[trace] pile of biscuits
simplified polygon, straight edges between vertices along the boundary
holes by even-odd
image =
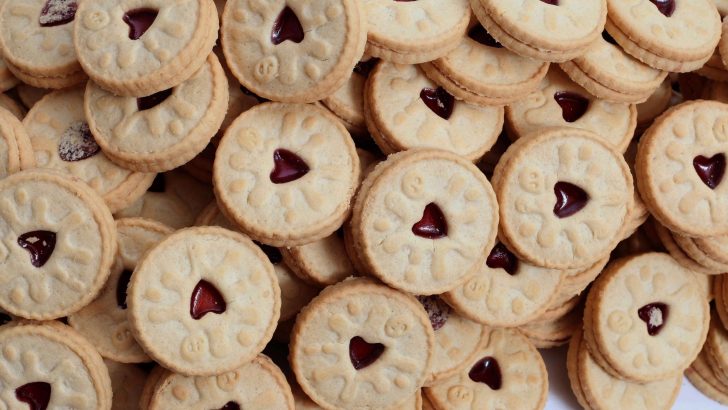
[[[728,406],[728,239],[728,74],[728,0],[0,0],[0,367],[0,409],[383,409],[544,409],[548,396],[548,373],[539,349],[569,345],[566,366],[574,397],[586,409],[670,409],[685,377],[706,396]]]

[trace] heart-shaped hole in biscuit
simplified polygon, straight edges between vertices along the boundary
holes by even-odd
[[[422,88],[420,95],[421,99],[429,109],[443,119],[448,120],[452,114],[454,107],[455,101],[454,97],[441,87],[435,89],[431,88]]]
[[[499,390],[502,386],[502,374],[497,360],[493,357],[488,356],[483,358],[474,364],[468,374],[469,378],[476,383],[483,383],[490,387],[493,390]]]
[[[32,382],[23,385],[15,389],[16,398],[20,401],[29,405],[30,410],[46,410],[50,401],[52,389],[50,384],[46,382]]]
[[[566,182],[557,182],[554,187],[554,191],[556,198],[556,202],[553,211],[556,216],[560,218],[565,218],[574,215],[586,206],[590,198],[586,191],[576,185]]]
[[[361,337],[357,336],[350,339],[349,350],[351,363],[356,370],[360,370],[373,364],[383,353],[385,349],[384,345],[380,343],[370,343]]]
[[[54,251],[56,243],[56,233],[43,230],[38,230],[25,233],[19,236],[17,241],[19,246],[29,252],[31,264],[36,267],[39,268],[45,265],[52,255]]]
[[[671,17],[675,11],[676,5],[674,0],[649,0],[660,12],[662,14],[667,17]]]
[[[191,295],[190,306],[190,313],[193,319],[199,320],[207,314],[210,313],[220,314],[226,312],[226,303],[222,295],[216,287],[208,281],[200,280],[194,289]]]
[[[48,0],[43,7],[39,16],[39,24],[43,27],[53,27],[68,24],[74,20],[78,5],[76,0]]]
[[[285,149],[276,149],[273,154],[274,168],[270,174],[270,180],[275,184],[281,184],[291,182],[299,179],[306,175],[311,170],[307,164],[301,157],[294,153]]]
[[[663,303],[658,302],[654,303],[648,304],[638,309],[638,317],[643,321],[644,321],[647,327],[647,331],[650,336],[655,336],[660,332],[668,318],[669,312],[669,307]]]
[[[436,295],[430,296],[417,296],[418,300],[423,306],[428,315],[431,324],[434,330],[436,331],[442,328],[446,323],[449,318],[451,310],[450,306],[445,303],[440,297]]]
[[[133,40],[137,40],[143,36],[153,24],[157,17],[159,11],[151,8],[140,8],[138,9],[130,10],[123,15],[123,20],[129,27],[129,38]]]
[[[425,208],[421,220],[414,224],[411,231],[416,235],[428,239],[439,239],[447,236],[448,230],[448,225],[443,212],[436,203],[430,203]]]
[[[173,93],[173,89],[167,89],[148,96],[144,97],[137,98],[137,107],[139,111],[148,110],[157,106],[162,103],[170,97]]]
[[[285,6],[274,22],[271,33],[271,41],[274,45],[278,45],[288,40],[289,40],[295,43],[302,43],[305,34],[299,19],[293,10],[289,7]]]
[[[506,246],[501,243],[497,243],[489,254],[486,260],[486,265],[492,269],[504,269],[509,274],[514,276],[517,272],[519,263],[518,259]]]
[[[572,123],[578,120],[587,112],[589,105],[589,101],[587,98],[576,93],[565,91],[561,91],[554,94],[554,98],[562,110],[562,118],[567,122]]]
[[[725,173],[726,165],[726,159],[724,154],[721,153],[709,158],[704,156],[696,156],[693,161],[694,168],[697,174],[704,184],[711,189],[716,189],[719,184],[720,184]]]

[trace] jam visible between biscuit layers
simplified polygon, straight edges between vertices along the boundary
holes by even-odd
[[[77,9],[77,0],[48,0],[43,7],[39,16],[39,24],[43,27],[53,27],[68,24],[74,20]]]
[[[124,13],[123,20],[129,27],[129,38],[132,40],[137,40],[143,36],[153,24],[156,19],[158,14],[158,10],[149,8],[137,8]]]
[[[486,265],[493,269],[504,269],[509,274],[514,276],[517,272],[519,263],[518,259],[506,246],[501,243],[497,243],[491,251],[486,260]]]
[[[434,203],[430,203],[425,208],[421,220],[414,224],[411,231],[416,235],[428,239],[439,239],[447,236],[448,231],[448,227],[446,219],[441,209]]]
[[[714,190],[722,181],[726,167],[726,159],[724,154],[720,153],[710,158],[703,156],[696,156],[693,161],[694,168],[696,172],[705,185]]]
[[[50,400],[52,389],[50,384],[45,382],[31,382],[33,383],[28,383],[15,389],[16,398],[20,401],[29,405],[29,410],[43,410],[47,409]]]
[[[554,191],[556,198],[556,202],[553,211],[556,216],[560,218],[565,218],[574,215],[586,206],[590,198],[588,194],[581,188],[576,185],[567,182],[559,181],[554,186]]]
[[[83,160],[94,156],[100,152],[100,147],[96,142],[90,130],[89,125],[85,122],[77,122],[70,125],[61,136],[58,148],[59,157],[64,161],[69,162],[74,162]]]
[[[558,103],[562,110],[562,117],[567,123],[572,123],[580,119],[586,112],[589,106],[589,100],[585,97],[573,92],[563,91],[559,91],[554,94],[554,100]]]
[[[301,178],[311,170],[307,164],[301,157],[294,153],[285,149],[276,149],[273,154],[274,168],[270,174],[270,180],[275,184],[281,184],[291,182]]]
[[[56,243],[56,233],[43,230],[38,230],[25,233],[19,236],[17,241],[19,246],[29,252],[31,264],[36,267],[39,268],[45,265],[52,255],[54,251]]]
[[[427,107],[440,117],[446,120],[448,120],[452,114],[454,107],[455,101],[454,97],[441,87],[435,89],[431,88],[424,88],[421,90],[420,97]]]
[[[657,302],[655,303],[648,304],[638,309],[638,315],[641,320],[644,321],[647,327],[647,331],[650,336],[654,336],[659,334],[668,318],[669,312],[669,308],[666,304]]]
[[[226,303],[222,295],[214,285],[204,280],[200,280],[194,289],[191,295],[190,306],[190,313],[193,319],[199,320],[207,314],[210,313],[220,314],[226,312]]]
[[[492,390],[499,390],[502,386],[502,374],[497,360],[493,357],[488,356],[483,358],[474,364],[468,374],[469,377],[472,381],[487,384]]]
[[[356,370],[360,370],[373,364],[383,353],[385,349],[384,345],[380,343],[369,343],[360,336],[355,336],[350,340],[349,349],[349,354],[352,365]]]
[[[301,43],[304,38],[304,31],[300,22],[300,21],[294,11],[290,7],[285,6],[274,22],[271,33],[271,41],[274,45],[278,45],[288,40],[289,40],[295,43]]]
[[[239,410],[241,409],[240,405],[236,402],[232,401],[229,401],[222,407],[218,410]]]
[[[667,17],[671,17],[675,11],[676,5],[674,0],[650,0],[651,3],[655,5],[655,6],[663,15]]]

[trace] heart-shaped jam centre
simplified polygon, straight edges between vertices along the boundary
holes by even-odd
[[[588,194],[583,189],[576,185],[566,182],[557,182],[554,186],[554,191],[556,198],[556,202],[553,210],[554,214],[560,218],[565,218],[573,215],[585,207],[590,199]]]
[[[384,345],[380,343],[369,343],[361,337],[357,336],[350,340],[349,350],[351,363],[356,370],[360,370],[372,364],[381,356],[385,349]]]
[[[540,0],[544,3],[551,5],[558,6],[559,4],[559,0]]]
[[[413,233],[418,236],[429,239],[438,239],[447,236],[448,230],[447,222],[445,217],[439,206],[434,203],[430,203],[425,208],[421,220],[414,224],[412,228]]]
[[[353,72],[363,76],[363,77],[367,78],[379,61],[379,58],[370,58],[366,61],[360,61],[354,66]]]
[[[638,309],[638,315],[641,320],[645,322],[648,334],[655,337],[661,330],[668,318],[669,312],[669,308],[666,304],[657,302],[657,303],[648,304]]]
[[[127,309],[127,291],[129,282],[133,272],[129,270],[124,269],[120,275],[117,282],[116,293],[117,306],[123,310]]]
[[[155,107],[163,102],[169,98],[173,94],[173,89],[167,89],[145,97],[137,98],[137,106],[139,111],[147,110]]]
[[[0,326],[8,323],[12,321],[12,317],[4,313],[1,313],[0,311]]]
[[[261,249],[266,255],[271,263],[275,265],[280,263],[283,259],[282,254],[278,248],[264,244],[254,241]]]
[[[613,45],[618,45],[618,44],[614,38],[605,30],[602,33],[602,38],[609,43]]]
[[[214,285],[204,280],[200,280],[194,289],[191,295],[190,306],[190,313],[194,320],[199,320],[208,313],[222,314],[226,309],[226,303],[222,295]]]
[[[667,17],[671,17],[675,10],[676,5],[674,0],[649,0],[663,15]]]
[[[70,162],[78,161],[92,157],[100,152],[100,148],[93,136],[87,123],[83,122],[76,122],[66,129],[60,138],[58,149],[59,156],[63,161]]]
[[[142,37],[155,21],[158,14],[158,10],[149,8],[140,8],[132,10],[125,13],[122,20],[129,26],[129,39],[136,40]]]
[[[41,11],[39,18],[39,24],[43,27],[50,27],[68,24],[74,20],[78,5],[76,0],[47,0]]]
[[[310,169],[306,162],[300,157],[294,153],[285,149],[276,149],[273,154],[274,168],[270,175],[271,182],[275,184],[279,184],[291,182],[303,177],[310,171]]]
[[[700,178],[709,188],[714,189],[720,184],[724,175],[726,167],[726,160],[725,155],[721,153],[722,154],[717,154],[710,158],[703,156],[696,156],[693,161],[694,169]]]
[[[285,41],[289,40],[295,43],[301,43],[304,38],[304,31],[300,22],[300,21],[295,13],[290,7],[286,6],[280,13],[274,22],[271,33],[271,42],[275,45],[279,45]]]
[[[576,121],[582,117],[586,112],[589,106],[589,100],[586,98],[576,93],[565,91],[554,93],[554,98],[561,108],[562,110],[562,118],[567,122],[571,123]]]
[[[56,233],[43,230],[26,232],[18,237],[18,244],[24,249],[29,252],[31,264],[36,267],[39,268],[45,265],[53,253],[56,242]]]
[[[452,114],[454,107],[455,100],[453,96],[448,93],[444,88],[440,87],[435,89],[431,88],[424,88],[421,90],[420,97],[427,107],[441,118],[448,120]]]
[[[448,320],[451,310],[450,306],[440,299],[436,294],[432,296],[417,296],[417,298],[428,314],[432,327],[436,331],[442,328]]]
[[[486,260],[486,265],[493,269],[504,269],[508,274],[513,275],[517,272],[519,263],[517,258],[506,246],[501,243],[497,243],[491,251]]]
[[[218,410],[239,410],[241,409],[240,405],[236,402],[232,401],[229,401],[222,407]]]
[[[472,39],[483,45],[495,48],[502,48],[503,46],[488,33],[482,25],[477,24],[468,31],[468,36]]]
[[[51,384],[44,382],[32,382],[16,388],[15,392],[16,398],[20,401],[29,405],[30,410],[43,410],[47,409],[51,394]]]
[[[162,193],[166,191],[166,178],[164,174],[160,173],[155,176],[155,178],[152,184],[148,189],[147,191],[150,192],[158,193]]]
[[[474,364],[468,374],[472,381],[487,384],[492,390],[499,390],[502,386],[502,374],[497,360],[493,357],[488,356],[483,358]]]

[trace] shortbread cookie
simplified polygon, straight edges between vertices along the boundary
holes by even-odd
[[[335,92],[326,98],[321,102],[338,117],[339,117],[353,136],[362,136],[367,134],[366,124],[364,114],[364,85],[373,69],[380,60],[369,56],[364,56],[355,66],[351,75],[346,83]]]
[[[528,0],[521,2],[514,2],[507,0],[472,0],[473,9],[480,22],[497,41],[514,52],[537,60],[559,62],[567,61],[584,54],[595,41],[603,30],[607,14],[607,0],[598,0],[583,2],[571,0],[548,1]]]
[[[339,230],[333,234],[316,242],[296,247],[282,248],[281,253],[286,263],[298,276],[307,281],[323,286],[332,285],[354,275],[354,268],[347,254],[342,231]]]
[[[84,81],[86,77],[79,64],[73,42],[73,34],[77,2],[73,0],[5,0],[0,13],[0,47],[5,63],[15,76],[24,82],[37,87],[48,88],[65,88]]]
[[[102,152],[87,122],[84,112],[84,89],[79,87],[60,90],[46,96],[31,109],[23,122],[28,132],[33,150],[37,167],[60,170],[76,177],[88,184],[102,197],[111,211],[116,212],[130,205],[142,196],[154,179],[155,174],[130,171],[114,163]]]
[[[708,304],[705,297],[692,273],[684,268],[668,255],[661,253],[649,253],[638,256],[629,257],[615,261],[602,273],[589,294],[584,319],[585,336],[591,355],[610,373],[623,379],[640,382],[668,379],[685,370],[698,354],[706,337],[710,317]]]
[[[257,106],[241,115],[230,127],[219,145],[214,166],[214,184],[218,202],[223,213],[245,233],[254,239],[272,246],[297,246],[324,238],[340,227],[347,215],[359,174],[359,160],[349,133],[335,117],[324,109],[311,105],[267,103]]]
[[[643,130],[650,125],[652,121],[665,111],[670,105],[671,100],[673,96],[673,91],[671,85],[671,81],[668,77],[650,96],[646,101],[637,105],[637,121],[639,130]],[[643,133],[638,131],[637,134],[640,135]]]
[[[314,2],[298,0],[290,1],[277,0],[261,3],[253,3],[243,0],[229,0],[226,5],[222,25],[222,45],[230,70],[246,88],[258,95],[272,100],[286,102],[314,102],[326,97],[340,88],[348,79],[352,70],[363,54],[366,40],[366,24],[361,4],[355,0],[318,0]]]
[[[529,323],[518,328],[538,349],[548,349],[563,345],[569,342],[572,336],[581,329],[582,325],[583,306],[578,304],[573,308],[568,310],[560,316],[549,320],[537,320]]]
[[[117,95],[138,97],[147,96],[172,88],[186,80],[199,70],[212,50],[216,40],[219,23],[214,2],[207,0],[186,0],[171,2],[164,0],[146,0],[142,3],[134,0],[97,0],[79,3],[74,36],[74,42],[79,61],[84,70],[95,83]]]
[[[423,306],[428,315],[435,334],[435,346],[431,371],[426,384],[432,386],[457,373],[467,364],[476,352],[482,339],[488,336],[486,327],[462,316],[451,308],[444,300],[436,296],[421,296],[417,298]]]
[[[490,251],[485,262],[472,277],[463,284],[445,294],[445,299],[459,312],[472,320],[492,326],[507,327],[515,327],[529,322],[544,313],[551,302],[557,295],[563,279],[567,271],[538,267],[519,259],[503,243],[497,243]]]
[[[266,255],[269,261],[273,264],[276,277],[277,277],[281,295],[281,310],[279,322],[283,322],[295,317],[306,304],[317,295],[320,287],[309,284],[314,281],[304,281],[305,277],[301,278],[290,266],[282,254],[285,250],[285,248],[280,249],[267,245],[256,243]],[[231,230],[236,231],[237,229],[220,211],[217,203],[213,202],[199,215],[195,223],[196,225],[219,226]]]
[[[609,16],[606,26],[607,31],[625,51],[641,61],[658,69],[675,72],[688,72],[701,67],[711,56],[721,37],[721,19],[711,0],[672,0],[668,1],[638,0],[608,0]]]
[[[443,3],[436,0],[421,0],[414,2],[393,2],[389,0],[362,0],[362,6],[367,20],[365,25],[368,26],[367,43],[367,53],[383,60],[401,64],[415,64],[430,61],[443,56],[456,47],[465,33],[471,15],[468,0],[454,0]]]
[[[391,286],[418,295],[441,294],[462,284],[481,267],[489,249],[494,245],[498,223],[498,207],[492,187],[479,169],[461,157],[445,151],[425,149],[416,149],[390,156],[387,161],[380,163],[364,182],[354,205],[352,220],[353,245],[365,267],[365,272],[372,274]]]
[[[596,97],[614,102],[637,103],[645,101],[660,85],[667,76],[667,72],[655,69],[643,63],[626,53],[605,30],[602,35],[587,52],[571,61],[563,63],[560,66],[571,79],[583,87]]]
[[[444,89],[428,79],[416,65],[399,65],[383,62],[376,66],[368,80],[364,99],[367,126],[376,143],[385,154],[389,154],[414,148],[438,148],[453,152],[472,161],[477,161],[495,142],[502,129],[504,111],[502,107],[483,107],[457,100]]]
[[[141,98],[115,96],[91,81],[86,88],[85,111],[89,126],[99,146],[110,159],[125,168],[143,172],[161,172],[173,169],[188,162],[203,150],[220,127],[225,115],[229,96],[227,80],[215,53],[211,53],[206,62],[193,76],[175,87]]]
[[[682,104],[666,112],[649,128],[640,140],[636,162],[636,178],[643,200],[657,220],[671,230],[689,236],[715,236],[728,234],[728,184],[722,183],[726,165],[726,155],[728,151],[728,106],[722,103],[707,101],[696,101]]]
[[[108,280],[97,299],[79,311],[68,317],[68,323],[91,342],[103,357],[122,363],[138,363],[152,361],[132,336],[127,319],[127,287],[137,263],[146,252],[155,246],[165,237],[173,232],[171,228],[154,221],[138,218],[124,218],[116,221],[119,244],[119,250]]]
[[[491,329],[483,339],[479,348],[471,362],[461,372],[435,386],[425,388],[426,395],[436,408],[458,410],[490,409],[505,406],[510,409],[538,410],[544,408],[548,391],[548,379],[544,362],[539,352],[518,330],[508,329]]]
[[[719,380],[724,384],[728,386],[728,331],[724,328],[722,323],[718,318],[717,314],[713,313],[711,320],[706,342],[703,348],[704,355]]]
[[[583,129],[593,132],[621,152],[625,151],[636,129],[637,112],[635,106],[623,103],[613,103],[594,97],[580,86],[572,81],[557,67],[552,68],[537,90],[530,94],[522,100],[506,107],[506,126],[512,139],[515,139],[534,134],[547,127],[567,127]]]
[[[259,97],[243,87],[230,71],[224,58],[224,55],[221,48],[216,47],[215,51],[226,75],[228,86],[228,108],[222,123],[214,140],[215,146],[219,140],[227,129],[238,116],[261,102]]]
[[[728,386],[717,377],[714,371],[709,364],[706,351],[704,348],[696,359],[685,372],[685,376],[696,389],[708,397],[728,407]]]
[[[33,155],[33,150],[27,132],[23,125],[11,112],[4,109],[0,109],[0,179],[19,171],[35,167],[35,159]]]
[[[280,289],[271,264],[263,253],[248,239],[237,233],[219,227],[198,227],[179,231],[166,238],[144,256],[130,279],[127,298],[129,321],[134,336],[150,357],[174,372],[190,375],[211,375],[234,370],[260,353],[271,337],[280,313]]]
[[[113,394],[113,401],[111,410],[126,410],[139,408],[140,399],[146,382],[147,374],[138,366],[131,364],[125,364],[116,362],[109,360],[104,360],[110,376]]]
[[[0,367],[4,370],[0,379],[0,406],[9,409],[53,409],[70,408],[82,410],[110,410],[112,406],[112,387],[108,371],[103,361],[92,345],[70,328],[58,322],[29,323],[0,327],[0,343],[3,347],[3,353],[0,357]]]
[[[291,334],[290,363],[298,381],[308,396],[325,408],[383,408],[401,405],[412,397],[428,377],[433,361],[435,338],[428,316],[419,303],[412,297],[364,279],[352,279],[327,288],[300,313]]]
[[[294,401],[291,389],[284,375],[269,358],[263,355],[259,355],[250,362],[234,370],[226,372],[221,372],[216,376],[199,376],[195,377],[169,373],[163,376],[158,382],[148,408],[150,410],[159,410],[175,408],[196,409],[222,409],[226,410],[243,409],[271,409],[294,410]]]
[[[602,271],[609,261],[609,257],[605,257],[586,269],[566,271],[562,283],[559,289],[559,296],[551,303],[558,303],[555,301],[559,300],[564,301],[570,299],[576,295],[580,295],[597,277]]]
[[[535,265],[561,269],[584,268],[607,256],[622,238],[625,222],[633,203],[633,179],[625,160],[614,148],[591,132],[572,128],[560,128],[542,132],[537,136],[521,139],[510,147],[496,168],[492,180],[500,205],[500,227],[501,239],[514,254]]]
[[[156,176],[150,188],[137,200],[128,207],[116,213],[116,217],[142,217],[155,220],[176,229],[193,225],[196,217],[205,206],[214,198],[211,187],[198,181],[186,173],[179,170],[173,170]]]
[[[603,370],[592,358],[581,335],[581,331],[574,335],[569,346],[568,361],[569,361],[568,374],[573,390],[575,385],[578,385],[582,395],[575,395],[584,408],[599,410],[615,408],[626,410],[670,410],[678,396],[682,382],[682,375],[676,375],[667,379],[643,384],[626,381],[616,378]]]
[[[703,67],[695,71],[698,74],[714,81],[723,82],[728,81],[728,72],[723,62],[718,48],[717,48]]]
[[[214,160],[217,148],[215,144],[211,142],[200,153],[187,163],[183,165],[184,170],[195,179],[205,184],[212,185],[212,172]]]
[[[454,50],[442,57],[427,64],[432,69],[424,69],[428,76],[433,69],[448,80],[439,84],[457,98],[475,104],[484,104],[491,101],[495,105],[505,105],[519,100],[537,88],[548,70],[549,64],[520,56],[503,47],[477,22],[471,23],[466,36]],[[438,79],[430,77],[435,81]]]
[[[722,273],[718,270],[708,268],[691,258],[678,244],[675,240],[673,233],[660,224],[655,222],[655,230],[661,243],[668,252],[677,262],[685,267],[685,268],[702,275],[718,275]]]
[[[2,249],[3,261],[0,265],[0,308],[17,316],[38,320],[52,319],[62,317],[81,309],[95,298],[108,277],[117,248],[117,236],[112,216],[100,197],[79,180],[46,170],[31,170],[13,174],[0,181],[0,230],[4,237]]]

